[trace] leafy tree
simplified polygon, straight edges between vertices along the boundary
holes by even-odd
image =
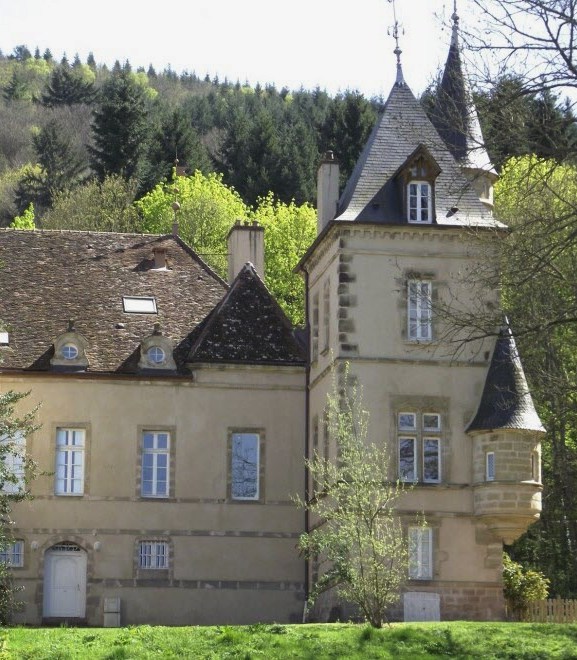
[[[390,448],[385,445],[377,446],[367,442],[369,414],[363,407],[361,388],[352,382],[347,365],[333,384],[333,392],[327,397],[329,435],[336,443],[338,460],[331,463],[316,453],[305,463],[316,485],[308,502],[298,501],[300,505],[309,510],[319,524],[310,532],[302,534],[298,543],[301,550],[309,560],[319,556],[325,565],[325,569],[312,587],[313,600],[328,589],[335,588],[342,599],[356,605],[368,622],[379,629],[386,621],[387,609],[399,599],[401,587],[406,578],[408,569],[408,549],[399,518],[394,513],[396,504],[403,491],[401,483],[390,482]]]
[[[81,66],[75,68],[71,68],[66,64],[61,64],[53,69],[50,79],[41,98],[43,104],[48,107],[53,107],[65,105],[71,105],[79,103],[89,103],[93,100],[95,92],[93,82],[84,78]]]
[[[29,206],[20,216],[15,217],[10,226],[12,228],[18,229],[33,230],[36,228],[35,221],[34,205],[31,202]]]
[[[11,529],[14,523],[11,514],[13,503],[31,498],[27,485],[37,474],[36,465],[26,453],[22,445],[18,440],[31,434],[37,427],[34,423],[35,409],[18,417],[15,411],[27,394],[9,391],[0,394],[0,550],[6,550],[13,541]],[[12,570],[5,564],[0,562],[0,625],[8,625],[13,614],[20,609],[17,594],[20,589],[13,584]]]
[[[30,168],[20,181],[16,194],[19,210],[23,210],[32,202],[37,205],[42,212],[52,206],[55,196],[60,192],[72,189],[81,182],[86,168],[84,159],[76,150],[71,141],[70,137],[59,122],[51,119],[33,138],[33,142],[40,168]]]
[[[516,618],[523,620],[527,613],[530,603],[534,601],[546,599],[548,595],[548,586],[549,582],[542,573],[524,567],[510,558],[507,553],[503,553],[503,573],[504,595],[509,609]]]
[[[119,174],[128,180],[137,173],[146,135],[147,99],[145,89],[135,76],[129,71],[117,68],[103,86],[100,95],[100,101],[95,111],[92,125],[94,146],[90,148],[93,169],[101,181],[109,174]]]
[[[213,267],[224,277],[226,276],[226,236],[236,220],[247,216],[249,210],[235,190],[222,184],[222,176],[215,174],[204,175],[197,171],[190,176],[178,177],[170,183],[158,184],[152,191],[135,203],[142,218],[143,231],[157,233],[170,233],[175,217],[179,224],[179,232],[183,239],[188,243]],[[176,216],[172,206],[176,199],[181,208]]]
[[[138,215],[133,203],[137,184],[126,180],[118,175],[106,176],[102,182],[92,180],[69,191],[62,191],[55,196],[52,208],[42,216],[41,224],[42,228],[126,232],[133,232],[141,230]]]
[[[547,433],[543,446],[543,481],[546,495],[540,520],[511,549],[512,557],[537,567],[550,579],[553,594],[577,598],[577,495],[574,485],[577,479],[577,319],[575,276],[577,270],[577,168],[527,156],[509,161],[495,190],[495,209],[498,217],[510,227],[511,232],[503,251],[502,268],[503,305],[512,321],[528,379]]]
[[[304,281],[300,274],[295,274],[293,270],[316,236],[316,210],[308,204],[296,205],[293,201],[289,204],[282,202],[269,193],[266,197],[259,199],[256,208],[250,216],[265,228],[264,240],[265,248],[265,281],[270,290],[294,324],[304,324],[304,302],[305,298]]]

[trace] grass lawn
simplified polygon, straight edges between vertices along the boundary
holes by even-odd
[[[367,626],[351,624],[272,625],[196,627],[179,628],[140,626],[117,629],[66,628],[11,628],[0,630],[0,660],[9,658],[43,660],[87,659],[91,660],[141,658],[191,658],[195,659],[214,658],[262,659],[291,658],[318,660],[333,658],[361,659],[380,658],[403,658],[414,660],[429,658],[503,658],[532,660],[555,658],[577,658],[577,625],[450,622],[452,623],[395,624],[381,630],[374,630]]]

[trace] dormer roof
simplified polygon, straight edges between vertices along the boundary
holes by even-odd
[[[204,362],[269,364],[282,365],[303,365],[306,359],[304,348],[296,339],[290,322],[259,276],[251,263],[246,263],[231,284],[228,292],[203,325],[202,329],[194,341],[187,359],[187,363],[200,363]]]
[[[489,432],[506,429],[539,432],[546,432],[537,413],[530,393],[512,332],[508,326],[502,329],[497,339],[492,358],[487,375],[481,400],[477,413],[466,432]]]
[[[406,224],[407,222],[398,185],[395,176],[411,154],[423,145],[440,169],[434,188],[435,202],[435,217],[432,224],[450,226],[471,226],[502,227],[480,200],[458,163],[406,83],[402,81],[395,83],[388,98],[338,203],[335,221],[346,221],[391,224]],[[460,210],[456,213],[450,211],[455,208]]]

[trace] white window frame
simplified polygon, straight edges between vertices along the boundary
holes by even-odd
[[[496,469],[495,460],[495,451],[486,452],[485,459],[485,477],[486,481],[495,481],[495,467]]]
[[[442,439],[441,435],[442,417],[441,413],[415,411],[411,412],[406,411],[397,413],[398,474],[400,481],[411,483],[435,484],[442,482]],[[436,451],[430,455],[436,455],[437,476],[433,478],[426,475],[425,460],[428,455],[427,449],[427,443],[436,443]],[[404,460],[408,461],[410,454],[407,450],[408,443],[412,443],[412,470],[404,469],[409,464],[405,465],[401,453],[405,453]],[[429,425],[425,428],[425,416],[430,418],[436,417],[436,425]]]
[[[431,527],[415,526],[408,528],[408,546],[409,554],[408,571],[410,579],[421,580],[429,580],[433,578],[433,537]]]
[[[24,565],[24,541],[20,540],[17,540],[7,546],[4,550],[0,551],[0,563],[3,563],[13,568],[22,568]]]
[[[319,349],[319,316],[320,312],[319,305],[319,294],[315,293],[312,298],[312,316],[311,339],[311,361],[315,363],[318,359]]]
[[[144,570],[165,570],[169,568],[169,543],[165,541],[149,540],[139,541],[138,568]]]
[[[230,490],[232,500],[239,501],[258,501],[260,497],[260,434],[256,432],[246,431],[242,432],[232,432],[231,439]]]
[[[85,454],[86,432],[84,428],[76,428],[58,427],[56,433],[56,459],[55,482],[55,494],[61,496],[80,496],[84,494]]]
[[[410,341],[432,341],[432,280],[410,279],[407,283],[407,335]]]
[[[141,496],[147,498],[168,498],[170,491],[170,459],[171,435],[169,431],[155,430],[144,430],[142,433],[141,446]],[[152,441],[152,447],[146,447],[145,444],[147,436],[151,437]],[[145,470],[151,470],[151,478],[145,479]],[[145,485],[150,484],[150,492],[145,492]],[[164,437],[166,441],[166,447],[162,446]],[[163,470],[165,473],[165,479],[161,479]],[[148,459],[150,459],[150,465],[147,465]],[[165,465],[161,464],[165,461]]]
[[[330,280],[327,279],[323,285],[323,339],[322,352],[324,353],[328,351],[330,343]]]
[[[149,314],[158,314],[156,298],[151,296],[122,296],[123,306],[123,311],[126,313]]]
[[[400,412],[397,419],[398,427],[399,431],[417,431],[417,416],[415,412]]]
[[[407,221],[412,224],[431,224],[432,220],[432,186],[429,182],[421,180],[410,180],[407,185]]]
[[[14,437],[3,436],[0,440],[0,444],[9,446],[8,450],[3,453],[2,456],[6,476],[10,476],[14,477],[14,481],[5,481],[2,488],[3,494],[20,494],[24,492],[26,486],[25,479],[25,467],[26,461],[25,457],[26,447],[26,439],[24,435],[21,431],[17,431]]]

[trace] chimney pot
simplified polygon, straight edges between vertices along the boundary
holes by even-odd
[[[227,239],[229,256],[228,263],[228,279],[229,283],[233,281],[244,265],[248,262],[251,262],[259,276],[264,279],[264,228],[256,222],[251,222],[246,220],[242,223],[237,220],[229,232]]]

